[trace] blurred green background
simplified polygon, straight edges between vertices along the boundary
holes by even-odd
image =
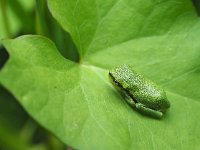
[[[60,52],[65,58],[78,62],[79,58],[76,48],[69,34],[62,29],[59,24],[55,21],[51,15],[48,10],[47,4],[45,0],[0,0],[0,39],[13,38],[17,37],[21,35],[30,34],[36,34],[45,36],[52,40],[56,45]],[[13,96],[4,88],[0,84],[0,150],[35,150],[33,149],[41,150],[59,150],[70,149],[50,133],[40,126],[31,118],[17,102]],[[0,42],[0,69],[3,67],[9,57],[8,53],[6,51]],[[199,0],[193,0],[193,2],[196,7],[198,14],[200,14],[200,4]]]
[[[36,34],[45,36],[52,40],[56,45],[60,52],[63,56],[74,61],[78,61],[78,55],[75,47],[68,33],[66,33],[54,19],[51,15],[48,10],[47,4],[45,0],[0,0],[0,40],[17,37],[21,35],[30,34]],[[0,150],[35,150],[33,149],[42,150],[63,150],[70,149],[42,127],[38,125],[38,123],[34,121],[18,103],[14,97],[0,84]],[[7,52],[0,42],[0,68],[1,70],[9,57]]]

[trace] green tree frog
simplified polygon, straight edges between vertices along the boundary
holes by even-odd
[[[166,111],[170,106],[170,103],[167,98],[164,90],[152,81],[148,79],[147,79],[140,74],[131,69],[131,67],[127,65],[122,65],[122,66],[115,68],[114,69],[109,71],[109,76],[112,82],[115,86],[120,92],[128,103],[130,105],[137,109],[138,111],[144,114],[152,116],[152,117],[161,118]]]

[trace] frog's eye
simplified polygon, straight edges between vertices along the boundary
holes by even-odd
[[[115,84],[119,86],[120,84],[116,81],[114,79]]]
[[[119,83],[115,81],[116,84],[119,85]]]

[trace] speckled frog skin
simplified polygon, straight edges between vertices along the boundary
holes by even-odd
[[[137,109],[141,113],[149,115],[153,117],[160,118],[162,117],[164,112],[170,107],[170,103],[167,99],[165,91],[160,87],[156,84],[150,80],[145,78],[141,75],[137,73],[133,70],[127,65],[122,65],[122,66],[113,69],[113,70],[109,71],[109,76],[112,82],[119,91],[124,95],[126,100],[129,104]]]

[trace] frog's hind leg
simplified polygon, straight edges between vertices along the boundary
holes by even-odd
[[[137,110],[146,115],[156,118],[160,119],[161,117],[162,119],[163,113],[159,111],[158,111],[148,108],[141,104],[137,103],[136,102],[136,106]]]

